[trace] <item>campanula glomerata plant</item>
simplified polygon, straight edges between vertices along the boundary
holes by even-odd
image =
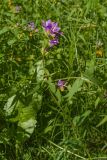
[[[107,16],[106,10],[107,6],[107,1],[91,0],[86,1],[84,0],[61,0],[57,1],[55,0],[42,0],[31,1],[5,0],[0,2],[0,57],[0,160],[80,160],[107,159],[107,66],[107,37],[106,32],[107,26],[106,22]]]

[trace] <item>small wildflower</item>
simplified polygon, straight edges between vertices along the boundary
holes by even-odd
[[[33,31],[38,32],[39,30],[37,28]]]
[[[98,42],[97,40],[96,47],[96,56],[101,57],[103,56],[103,43],[99,40]]]
[[[15,9],[16,13],[19,13],[21,10],[21,6],[16,5]]]
[[[96,42],[96,47],[97,49],[102,47],[103,45],[103,44],[100,40]]]
[[[19,26],[21,25],[18,23],[16,23],[17,28]]]
[[[35,26],[34,22],[29,22],[28,24],[28,28],[31,30],[35,30]]]
[[[62,80],[58,80],[57,85],[59,87],[60,91],[64,91],[65,85],[65,81]]]
[[[98,57],[102,57],[103,55],[103,53],[102,49],[98,49],[97,51],[96,49],[96,54]]]
[[[52,47],[58,44],[59,43],[58,39],[51,39],[53,40],[49,40],[50,47]]]
[[[27,30],[30,31],[29,36],[32,37],[34,32],[36,32],[34,33],[38,32],[38,30],[35,26],[35,23],[33,22],[29,22],[27,26],[23,28],[25,29],[23,30]]]

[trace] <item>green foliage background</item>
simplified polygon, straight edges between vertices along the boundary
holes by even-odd
[[[107,7],[107,0],[33,0],[5,0],[0,2],[0,76],[0,159],[4,160],[77,160],[82,159],[86,160],[97,159],[107,159],[107,77]],[[47,39],[41,24],[43,20],[48,20],[57,21],[64,35],[60,37],[60,44],[47,52],[47,53],[43,51],[47,43]],[[64,92],[61,92],[57,86],[57,82],[59,79],[66,80],[66,86]],[[27,29],[27,24],[33,20],[38,31],[32,31]],[[17,5],[21,7],[20,11],[16,13],[16,7]],[[102,45],[98,45],[101,41]]]

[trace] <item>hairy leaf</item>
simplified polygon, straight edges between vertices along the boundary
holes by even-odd
[[[14,96],[10,97],[4,107],[5,112],[6,116],[10,116],[14,109],[15,105],[15,102],[13,105],[14,98],[15,100],[16,95],[12,95]]]

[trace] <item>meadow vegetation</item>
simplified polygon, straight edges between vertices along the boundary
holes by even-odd
[[[25,0],[2,0],[0,3],[0,160],[95,160],[107,160],[107,0]]]

